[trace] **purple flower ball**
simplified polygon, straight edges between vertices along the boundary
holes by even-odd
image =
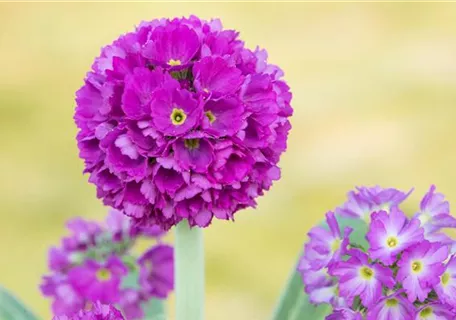
[[[246,48],[235,30],[222,30],[220,20],[203,21],[193,15],[189,18],[143,22],[133,32],[125,34],[103,49],[85,78],[85,83],[76,94],[76,112],[74,118],[79,129],[77,140],[81,158],[85,161],[85,172],[90,174],[89,181],[97,186],[97,195],[105,203],[134,218],[138,225],[159,225],[166,230],[185,218],[193,226],[207,227],[214,216],[219,219],[232,220],[235,212],[243,208],[256,206],[256,199],[270,188],[273,181],[280,178],[279,160],[286,147],[288,133],[291,127],[288,119],[292,114],[290,103],[292,96],[286,83],[281,78],[284,72],[276,66],[268,64],[266,51],[257,49],[253,51]]]

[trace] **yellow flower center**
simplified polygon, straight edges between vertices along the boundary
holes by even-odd
[[[186,139],[184,142],[185,147],[186,147],[191,150],[193,150],[199,148],[199,139]]]
[[[341,240],[339,239],[334,239],[334,240],[331,245],[331,251],[333,252],[337,251],[340,247],[341,243]]]
[[[171,120],[173,124],[174,125],[179,126],[177,125],[182,125],[185,121],[187,116],[184,111],[183,109],[174,108],[170,116]]]
[[[96,278],[100,281],[106,281],[110,280],[111,276],[111,273],[109,269],[103,268],[101,268],[97,270],[96,274]]]
[[[446,286],[448,283],[450,279],[450,274],[447,272],[445,272],[441,277],[441,282],[443,286]]]
[[[412,271],[416,273],[419,273],[422,269],[423,266],[421,262],[419,261],[414,261],[411,266]]]
[[[206,111],[205,114],[211,124],[216,120],[216,116],[210,111]]]
[[[370,268],[365,266],[360,269],[360,274],[362,278],[367,280],[371,279],[374,275],[374,270],[373,270]]]
[[[170,59],[167,64],[171,66],[177,66],[181,65],[181,61],[179,60]]]
[[[433,310],[432,307],[428,307],[424,308],[420,313],[420,316],[423,317],[427,317],[433,314]]]
[[[395,237],[389,237],[386,242],[388,247],[393,248],[395,248],[398,244],[398,239]]]
[[[394,298],[386,300],[386,306],[390,307],[394,307],[398,305],[398,300]]]

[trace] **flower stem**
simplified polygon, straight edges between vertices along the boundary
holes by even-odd
[[[204,320],[204,289],[205,285],[204,272],[204,253],[203,230],[197,227],[189,228],[187,221],[182,221],[176,226],[175,253],[175,280],[176,302],[176,320]]]

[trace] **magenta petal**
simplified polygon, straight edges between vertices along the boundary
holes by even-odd
[[[159,26],[153,31],[150,42],[146,44],[142,52],[145,57],[160,63],[173,65],[173,63],[180,65],[187,64],[197,52],[200,46],[200,42],[196,33],[186,25],[180,25],[170,24],[166,26]]]
[[[240,70],[239,70],[234,66],[229,66],[227,61],[220,57],[205,57],[196,63],[193,68],[193,72],[195,77],[194,84],[198,90],[224,95],[236,92],[244,80]]]
[[[184,181],[181,174],[176,171],[172,169],[167,169],[160,167],[155,176],[154,180],[159,191],[163,193],[166,193],[170,195],[174,195],[179,188],[184,185]]]
[[[216,137],[231,136],[240,130],[243,124],[243,116],[244,108],[240,100],[231,97],[218,100],[210,100],[205,103],[204,110],[206,115],[204,125],[205,131]]]
[[[136,68],[133,74],[126,75],[125,82],[125,87],[122,99],[122,108],[128,118],[135,119],[140,119],[150,114],[150,102],[152,98],[152,93],[166,81],[175,83],[176,88],[178,85],[177,81],[173,80],[168,74],[164,74],[161,70],[157,70],[151,71],[146,68]]]
[[[202,173],[207,172],[207,168],[212,162],[214,158],[213,149],[210,143],[205,139],[180,139],[174,143],[175,159],[182,169],[187,170],[192,169],[196,172]]]

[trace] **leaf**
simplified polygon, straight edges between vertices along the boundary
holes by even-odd
[[[0,320],[38,320],[39,318],[34,315],[20,300],[7,291],[4,287],[0,286]]]
[[[152,299],[143,305],[145,314],[145,320],[166,320],[166,315],[163,300],[156,299]]]
[[[142,304],[143,310],[145,314],[144,320],[166,320],[166,314],[163,300],[153,298],[148,301]],[[135,270],[130,270],[127,276],[123,279],[122,286],[124,288],[132,288],[137,289],[139,288],[138,277],[138,272]],[[0,320],[4,320],[1,317]]]
[[[304,320],[308,319],[317,320],[321,320],[332,311],[330,305],[322,305],[316,306],[311,304],[306,293],[305,292],[300,274],[296,271],[297,267],[297,263],[292,271],[289,279],[286,285],[272,318],[272,320]],[[350,236],[350,242],[363,247],[367,248],[368,244],[365,235],[367,231],[367,224],[363,220],[337,217],[338,222],[341,230],[348,226],[352,228],[353,230]],[[301,256],[301,251],[298,257],[298,264]],[[328,227],[326,223],[324,223],[324,227]]]

